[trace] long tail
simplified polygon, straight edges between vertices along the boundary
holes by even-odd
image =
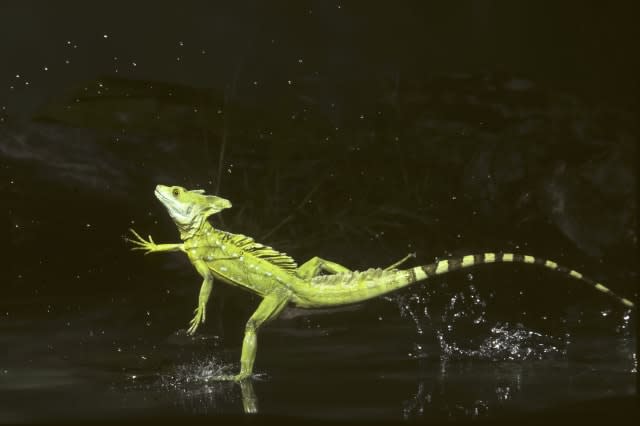
[[[420,266],[397,272],[407,272],[409,283],[420,281],[438,275],[461,269],[483,264],[502,262],[513,262],[540,265],[579,280],[587,284],[596,290],[609,295],[613,297],[626,306],[630,307],[634,307],[634,303],[630,300],[618,295],[604,285],[589,278],[576,271],[557,264],[556,262],[527,255],[508,253],[483,253],[478,254],[462,256],[439,261],[424,266]]]

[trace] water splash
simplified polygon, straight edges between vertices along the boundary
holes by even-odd
[[[402,317],[409,318],[415,323],[417,336],[423,336],[425,328],[431,327],[441,349],[440,359],[476,359],[496,361],[527,360],[536,360],[553,358],[566,355],[567,335],[560,338],[527,329],[524,325],[498,322],[491,324],[487,317],[487,303],[473,284],[464,289],[451,295],[437,315],[437,303],[433,301],[438,290],[420,291],[420,293],[398,294],[385,298],[395,302],[399,308]],[[408,355],[413,358],[425,358],[429,356],[421,342],[414,342],[413,349]],[[472,276],[467,279],[472,281]]]
[[[426,308],[426,297],[414,293],[412,294],[394,294],[390,296],[384,296],[384,300],[392,301],[396,303],[400,311],[401,318],[410,318],[414,323],[418,335],[422,335],[424,331],[423,323],[425,320],[430,322],[431,318],[427,309]],[[420,311],[420,307],[425,306],[421,314]]]
[[[215,376],[222,375],[231,375],[235,366],[229,363],[225,363],[213,357],[210,358],[176,366],[170,373],[162,375],[160,381],[162,386],[167,387],[179,388],[185,385],[192,384],[197,384],[210,383],[210,379]]]
[[[637,373],[637,362],[636,343],[635,339],[636,333],[636,328],[633,322],[633,309],[629,308],[624,310],[622,314],[621,323],[617,325],[615,331],[620,337],[618,345],[619,352],[626,354],[630,362],[630,366],[629,371],[632,373]]]
[[[190,362],[173,367],[167,371],[132,374],[127,375],[125,383],[113,384],[116,391],[139,392],[158,395],[158,399],[167,402],[180,410],[199,415],[229,411],[236,412],[242,397],[231,381],[211,381],[211,377],[217,375],[230,374],[237,366],[233,364],[225,363],[214,357]]]
[[[629,308],[623,311],[622,316],[622,320],[620,324],[616,328],[616,332],[620,334],[625,337],[631,337],[633,328],[631,323],[632,321],[632,317],[633,309]]]
[[[161,390],[172,391],[176,396],[173,402],[183,410],[195,414],[206,414],[219,411],[225,407],[234,407],[238,402],[240,397],[232,382],[210,381],[212,376],[232,374],[235,365],[222,362],[214,357],[210,358],[176,366],[173,370],[168,373],[160,375],[160,380],[156,383]]]
[[[521,324],[511,325],[507,323],[498,323],[490,328],[490,335],[481,343],[477,349],[464,349],[458,346],[455,341],[447,340],[442,332],[437,335],[443,350],[441,356],[448,359],[470,358],[495,361],[502,361],[506,360],[513,361],[548,359],[558,355],[562,356],[566,355],[566,348],[562,347],[563,340],[527,329]]]

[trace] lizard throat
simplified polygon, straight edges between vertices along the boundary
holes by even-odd
[[[206,216],[197,216],[191,221],[187,223],[180,223],[174,220],[179,230],[181,239],[185,241],[193,236],[202,232],[202,230],[208,226],[212,226],[208,223]]]

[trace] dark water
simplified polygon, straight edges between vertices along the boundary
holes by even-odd
[[[142,327],[114,328],[96,316],[119,315],[93,307],[92,314],[50,314],[48,319],[14,321],[6,318],[2,324],[1,343],[8,351],[0,373],[0,408],[3,421],[80,420],[116,420],[152,417],[236,414],[245,412],[323,420],[369,419],[373,420],[428,419],[443,421],[543,413],[559,405],[635,395],[637,365],[634,320],[629,311],[609,310],[580,313],[574,323],[566,322],[555,334],[545,334],[524,326],[473,318],[466,325],[475,324],[479,329],[453,334],[452,326],[464,328],[459,318],[470,310],[444,309],[433,327],[434,317],[415,307],[422,292],[409,292],[393,298],[391,306],[378,301],[355,312],[343,312],[279,320],[266,327],[260,336],[257,370],[253,380],[242,384],[207,381],[210,375],[238,370],[239,347],[207,332],[189,338],[182,329],[169,334],[148,319]],[[482,299],[472,290],[466,289],[457,294],[476,298],[475,306],[482,305]]]

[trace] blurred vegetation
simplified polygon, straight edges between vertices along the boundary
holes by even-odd
[[[36,121],[96,130],[97,140],[125,162],[135,195],[160,182],[202,188],[231,200],[234,207],[215,218],[223,229],[245,234],[287,252],[301,262],[316,254],[358,269],[390,263],[409,252],[418,251],[418,262],[471,251],[510,250],[550,256],[578,267],[585,263],[591,246],[599,250],[612,267],[628,264],[636,246],[633,188],[625,179],[636,171],[631,159],[638,129],[632,111],[601,103],[591,105],[572,96],[545,91],[530,81],[507,76],[489,75],[447,75],[401,79],[396,74],[366,82],[371,89],[352,105],[321,105],[303,84],[266,105],[235,95],[235,88],[217,91],[166,83],[106,77],[73,90],[67,100],[51,102],[42,109]],[[569,208],[559,212],[557,194],[562,195]],[[617,183],[611,183],[611,170],[622,170]],[[165,213],[155,209],[148,221]],[[583,209],[585,195],[590,197],[589,209]],[[149,205],[136,207],[149,212]],[[150,227],[140,219],[140,228]]]
[[[234,208],[224,215],[225,225],[236,231],[270,239],[273,244],[302,249],[326,244],[335,248],[335,243],[392,238],[400,234],[403,241],[434,240],[435,234],[450,235],[472,232],[474,223],[487,225],[487,217],[497,226],[547,219],[536,204],[545,178],[560,166],[588,176],[590,164],[618,152],[622,161],[629,162],[637,126],[631,115],[613,108],[586,105],[572,97],[549,93],[535,87],[532,82],[499,75],[452,75],[417,79],[379,78],[371,102],[359,109],[337,113],[300,94],[278,97],[273,105],[249,105],[233,99],[233,94],[166,83],[106,77],[73,90],[66,101],[51,103],[43,108],[36,120],[118,133],[123,142],[110,147],[132,163],[153,163],[135,177],[144,183],[162,176],[178,180],[187,177],[190,185],[217,191],[234,202]]]
[[[232,85],[220,91],[166,83],[106,77],[71,90],[65,99],[52,99],[27,128],[0,127],[7,148],[0,189],[10,208],[3,212],[10,244],[8,301],[48,304],[73,299],[112,303],[115,309],[131,304],[131,315],[144,323],[145,305],[149,311],[170,308],[174,315],[166,318],[169,329],[191,309],[199,278],[182,256],[147,257],[142,263],[120,238],[130,226],[161,241],[177,237],[171,220],[152,195],[153,186],[160,183],[200,188],[232,200],[233,208],[213,218],[214,224],[230,232],[246,234],[293,256],[301,263],[316,254],[356,269],[390,264],[410,252],[417,252],[416,265],[454,254],[492,250],[515,251],[550,257],[604,282],[623,294],[633,294],[637,246],[634,159],[638,133],[637,106],[586,100],[537,87],[533,82],[500,75],[447,75],[408,78],[384,77],[373,76],[358,87],[340,87],[349,101],[322,103],[318,79],[300,83],[278,96],[252,97]],[[485,268],[474,283],[484,299],[498,293],[506,309],[524,300],[550,311],[566,307],[567,299],[548,300],[549,289],[566,288],[577,303],[584,297],[606,306],[609,300],[586,290],[570,290],[564,277],[512,267]],[[212,309],[214,330],[239,329],[254,306],[243,291],[219,285]],[[462,273],[428,284],[446,296],[470,284],[469,275]],[[371,310],[382,313],[380,304],[373,303]]]

